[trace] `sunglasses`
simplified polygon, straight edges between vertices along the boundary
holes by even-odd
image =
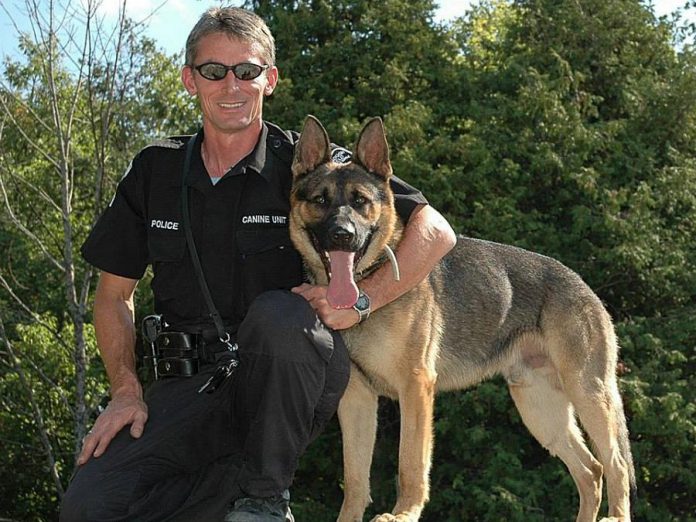
[[[224,79],[230,70],[238,80],[249,81],[255,79],[264,71],[270,67],[269,65],[260,65],[248,62],[245,62],[229,66],[219,63],[214,62],[210,62],[192,67],[199,72],[201,76],[210,81],[219,81]]]

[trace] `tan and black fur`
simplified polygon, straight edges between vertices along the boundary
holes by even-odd
[[[634,485],[634,473],[623,409],[616,378],[617,342],[611,319],[596,295],[575,273],[553,259],[507,245],[460,237],[457,245],[419,286],[372,314],[367,321],[343,332],[353,362],[349,385],[339,407],[344,453],[345,496],[338,521],[360,521],[370,500],[369,473],[376,433],[378,395],[399,400],[401,415],[398,497],[393,512],[377,516],[374,521],[417,521],[429,495],[429,474],[433,445],[433,405],[435,392],[466,388],[496,374],[503,374],[522,420],[536,439],[568,467],[580,496],[578,522],[596,521],[602,493],[602,477],[606,476],[610,520],[630,521],[629,494]],[[291,199],[290,234],[316,284],[330,283],[325,253],[332,249],[356,251],[355,279],[360,279],[386,261],[383,252],[385,244],[397,251],[402,228],[395,212],[388,180],[392,173],[381,119],[370,120],[360,134],[351,164],[332,164],[328,135],[317,120],[309,116],[297,146],[293,166],[294,181]],[[580,425],[596,450],[594,456],[588,449]]]

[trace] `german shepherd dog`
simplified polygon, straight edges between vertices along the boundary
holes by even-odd
[[[503,374],[515,404],[527,428],[541,444],[565,463],[579,491],[578,522],[595,522],[600,506],[603,473],[607,480],[609,519],[613,521],[630,521],[629,494],[636,485],[627,429],[616,377],[617,342],[611,319],[597,296],[575,273],[551,258],[506,245],[459,236],[457,245],[420,284],[393,302],[373,312],[367,320],[343,332],[352,362],[350,382],[338,410],[343,440],[345,493],[338,521],[360,521],[370,500],[369,472],[376,435],[378,395],[399,400],[401,418],[397,501],[392,513],[376,516],[373,521],[418,521],[429,495],[429,474],[433,445],[433,405],[435,392],[466,388],[496,374]],[[338,164],[331,161],[329,137],[319,121],[310,116],[306,121],[295,151],[291,200],[290,233],[314,284],[329,285],[328,299],[343,303],[335,308],[355,303],[355,282],[390,260],[384,253],[387,246],[397,251],[403,227],[395,212],[389,181],[392,172],[383,124],[379,118],[369,121],[360,133],[351,163]],[[579,425],[583,427],[597,452],[594,456],[588,449]]]

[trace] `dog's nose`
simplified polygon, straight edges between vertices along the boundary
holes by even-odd
[[[343,226],[337,226],[331,231],[331,235],[334,242],[339,245],[344,245],[350,242],[354,237],[354,229]]]

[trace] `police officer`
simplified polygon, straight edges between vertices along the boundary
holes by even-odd
[[[182,80],[187,91],[199,99],[204,127],[196,136],[171,138],[148,146],[134,158],[113,199],[81,249],[86,260],[101,270],[93,310],[98,345],[111,384],[111,401],[86,436],[77,471],[64,498],[60,518],[64,521],[93,520],[225,520],[235,522],[292,520],[288,490],[300,456],[335,411],[348,379],[350,363],[339,331],[358,323],[362,314],[354,309],[331,309],[326,300],[326,287],[303,284],[302,263],[288,236],[288,219],[293,145],[298,136],[261,119],[264,98],[273,92],[278,79],[273,38],[264,22],[253,13],[237,8],[211,8],[202,16],[188,37]],[[371,310],[383,306],[416,285],[455,242],[451,228],[418,192],[396,178],[393,182],[398,211],[407,226],[397,256],[401,264],[402,280],[394,281],[388,268],[382,268],[360,283],[363,291],[371,297]],[[167,365],[157,364],[162,376],[144,394],[136,374],[133,298],[136,284],[151,264],[155,310],[163,319],[162,343],[172,341]],[[240,361],[231,378],[216,379],[213,393],[198,393],[229,361]],[[191,240],[186,240],[186,216],[190,219]],[[335,158],[347,152],[336,148]]]

